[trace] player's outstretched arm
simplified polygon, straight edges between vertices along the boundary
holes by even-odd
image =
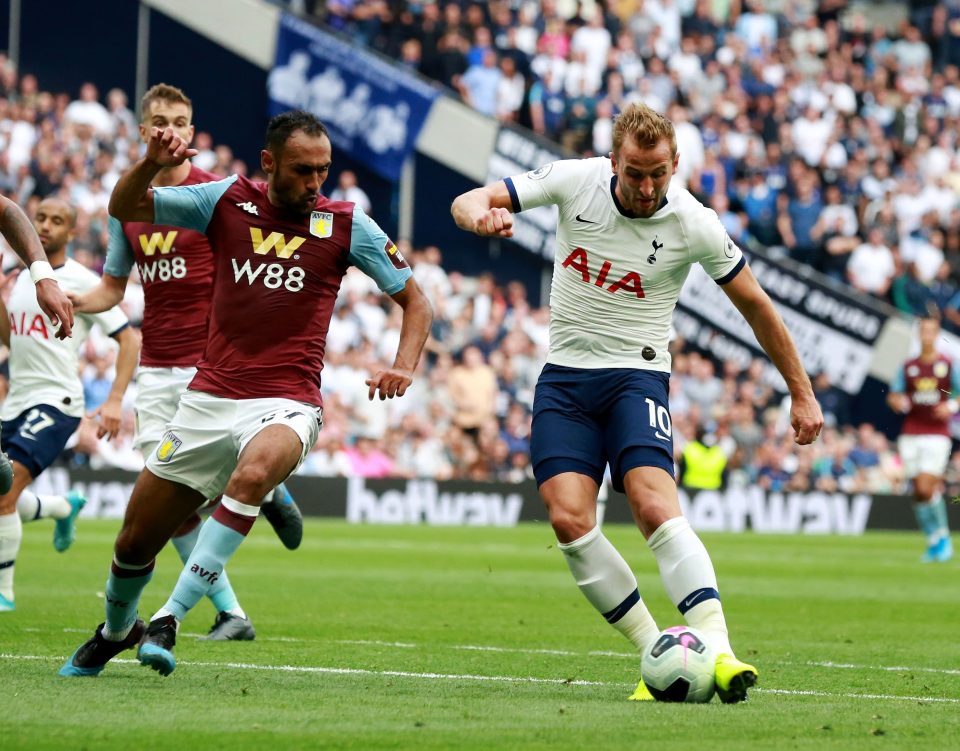
[[[132,379],[139,357],[141,338],[139,331],[128,326],[114,335],[119,347],[115,369],[116,375],[107,399],[88,416],[94,419],[99,418],[97,434],[98,439],[108,435],[108,440],[114,438],[119,434],[122,418],[122,399],[127,387]]]
[[[189,144],[171,128],[163,130],[153,127],[144,157],[119,179],[113,190],[108,207],[109,214],[120,221],[131,221],[154,222],[153,194],[150,188],[151,182],[158,172],[166,168],[177,166],[198,153],[196,149],[188,148]]]
[[[123,299],[129,277],[120,277],[104,274],[96,286],[82,293],[72,292],[65,293],[73,304],[75,312],[84,313],[97,313],[105,311],[121,303]]]
[[[391,368],[379,371],[371,378],[364,381],[369,388],[368,397],[372,401],[377,391],[381,400],[402,396],[410,385],[421,356],[432,323],[433,313],[429,302],[416,281],[411,276],[403,289],[391,296],[403,309],[401,332],[396,358]]]
[[[762,289],[748,266],[744,266],[738,274],[722,288],[750,325],[758,341],[786,381],[791,397],[791,423],[795,431],[795,441],[802,445],[811,443],[819,436],[824,420],[809,377],[804,369],[795,345],[784,322],[767,294]]]
[[[0,231],[13,249],[29,269],[36,288],[37,299],[41,309],[58,329],[56,335],[58,339],[63,339],[71,335],[73,322],[73,311],[71,303],[61,290],[34,228],[25,213],[12,201],[0,195]]]
[[[456,223],[460,228],[481,236],[510,238],[513,234],[512,202],[506,185],[502,180],[489,185],[469,191],[457,197],[452,204],[451,212]]]

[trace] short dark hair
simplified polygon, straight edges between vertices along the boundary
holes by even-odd
[[[274,116],[270,121],[267,128],[265,141],[267,149],[273,153],[278,154],[291,136],[298,131],[302,131],[305,135],[315,137],[325,136],[329,138],[327,128],[317,117],[310,113],[302,110],[290,110]]]

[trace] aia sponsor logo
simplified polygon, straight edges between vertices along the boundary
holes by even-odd
[[[622,292],[635,294],[638,299],[643,299],[645,295],[642,286],[642,277],[634,271],[629,271],[616,280],[609,276],[612,268],[611,261],[600,259],[600,265],[595,275],[591,269],[591,259],[587,250],[577,247],[568,256],[562,263],[562,266],[580,274],[582,281],[612,293]]]
[[[18,319],[15,313],[10,312],[9,315],[11,334],[22,336],[35,336],[46,340],[50,338],[50,333],[47,327],[44,316],[40,314],[36,314],[30,315],[25,312],[21,312]]]

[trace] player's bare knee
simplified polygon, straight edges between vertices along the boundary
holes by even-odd
[[[584,536],[596,526],[596,515],[591,511],[584,510],[580,511],[565,507],[556,506],[550,508],[550,521],[558,540],[565,543],[574,541]]]
[[[248,462],[236,468],[229,482],[225,494],[239,502],[251,505],[259,505],[263,497],[276,483],[274,479],[275,472],[273,468],[263,463]]]
[[[147,535],[135,526],[125,526],[121,531],[116,540],[114,551],[117,560],[127,565],[145,565],[155,558],[159,547],[155,541],[149,540]]]

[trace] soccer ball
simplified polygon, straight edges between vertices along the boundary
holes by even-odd
[[[657,701],[671,702],[705,703],[711,700],[715,692],[715,654],[699,631],[687,626],[674,626],[663,631],[641,657],[641,676],[646,686]]]

